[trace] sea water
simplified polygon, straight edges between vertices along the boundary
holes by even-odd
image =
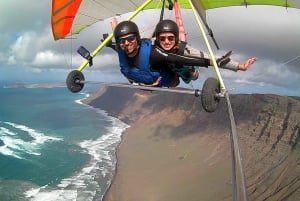
[[[24,87],[0,87],[0,201],[22,201],[26,200],[49,201],[78,201],[101,200],[110,183],[114,173],[116,161],[115,156],[116,148],[121,138],[121,133],[129,126],[117,119],[109,116],[103,111],[81,103],[80,99],[86,98],[89,92],[73,94],[64,87]]]

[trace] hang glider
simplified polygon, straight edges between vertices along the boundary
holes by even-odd
[[[74,34],[79,34],[84,29],[97,22],[127,13],[133,13],[126,19],[131,21],[137,14],[146,9],[157,9],[162,7],[162,5],[172,7],[175,1],[179,2],[182,9],[192,9],[207,47],[210,56],[213,61],[213,66],[216,72],[222,91],[225,91],[225,87],[219,71],[213,54],[206,36],[205,30],[201,27],[203,23],[216,46],[219,49],[215,39],[214,40],[213,34],[207,23],[205,18],[207,10],[211,9],[234,6],[239,6],[246,7],[252,5],[259,5],[280,6],[284,8],[300,8],[300,2],[297,0],[122,0],[124,1],[114,0],[107,1],[105,0],[52,0],[52,4],[51,21],[53,36],[55,40],[63,39]],[[93,58],[108,44],[113,37],[111,33],[89,56],[77,70],[82,71],[88,64],[92,65]],[[201,19],[202,23],[198,20]]]
[[[117,0],[112,0],[108,1],[104,0],[52,0],[52,4],[51,21],[53,36],[55,40],[63,39],[74,34],[79,34],[84,29],[97,22],[127,13],[133,12],[127,20],[131,20],[139,13],[143,10],[150,9],[160,9],[162,6],[172,8],[175,1],[179,3],[182,9],[192,9],[207,47],[212,60],[216,75],[220,84],[220,91],[225,94],[226,90],[211,48],[206,36],[205,32],[199,19],[202,21],[218,49],[218,47],[211,30],[207,24],[205,18],[207,10],[211,9],[234,6],[241,6],[246,7],[252,5],[261,5],[280,6],[286,8],[300,8],[300,2],[297,0],[126,0],[121,1]],[[69,74],[68,78],[74,82],[72,83],[67,81],[70,85],[67,87],[73,92],[79,92],[83,87],[85,82],[83,75],[79,75],[84,68],[89,64],[91,66],[93,63],[93,59],[110,41],[114,37],[111,33],[92,53],[90,53],[82,48],[78,50],[85,50],[80,54],[86,59],[78,69],[79,72]],[[71,78],[69,76],[72,75],[76,77]],[[75,80],[76,78],[80,80]]]
[[[103,0],[53,0],[52,3],[51,20],[53,36],[55,40],[63,39],[73,34],[79,34],[84,29],[97,22],[102,20],[134,11],[146,1],[144,0]],[[217,8],[235,6],[243,6],[245,7],[253,5],[266,5],[279,6],[289,8],[300,8],[300,0],[192,0],[192,1],[196,8],[202,19],[206,24],[205,18],[207,10]],[[162,6],[162,0],[153,0],[143,9],[156,9]],[[178,0],[182,8],[190,9],[189,0]],[[172,2],[168,0],[169,4]]]
[[[214,67],[218,81],[214,78],[209,78],[205,81],[202,91],[198,90],[194,91],[177,89],[158,89],[157,87],[137,86],[136,88],[147,90],[169,91],[169,92],[193,94],[201,97],[202,106],[206,111],[211,112],[215,111],[221,97],[225,97],[228,108],[228,112],[231,124],[231,131],[230,139],[231,143],[232,163],[233,201],[240,200],[247,201],[246,185],[242,162],[238,140],[236,127],[229,97],[221,76],[209,43],[206,36],[202,23],[206,26],[208,32],[211,31],[208,26],[205,18],[207,10],[217,8],[233,6],[241,6],[246,7],[252,5],[262,5],[279,6],[287,8],[300,8],[300,0],[178,0],[182,8],[191,9],[194,13],[204,40],[206,44],[214,64]],[[163,1],[155,0],[52,0],[52,7],[51,20],[53,36],[55,40],[63,39],[71,35],[80,33],[80,31],[97,22],[127,13],[133,12],[127,20],[131,20],[144,9],[155,9],[161,7]],[[86,60],[78,69],[70,72],[67,79],[68,88],[73,92],[77,92],[81,90],[86,82],[82,72],[87,64],[92,65],[92,60],[108,43],[113,37],[112,33],[91,53],[81,47],[81,54]],[[112,84],[110,85],[121,87],[129,87],[133,88],[134,86],[126,84]],[[172,7],[173,0],[165,0],[167,6]]]
[[[175,1],[181,5],[181,8],[190,9],[193,11],[209,53],[213,62],[213,66],[220,85],[220,90],[225,93],[226,89],[224,84],[211,48],[206,36],[206,34],[202,24],[204,24],[218,49],[218,47],[211,30],[207,24],[205,18],[207,10],[211,9],[234,6],[241,6],[246,7],[252,5],[261,5],[280,6],[286,8],[300,8],[300,2],[297,0],[125,0],[121,1],[117,0],[52,0],[52,4],[51,21],[53,36],[55,40],[63,39],[71,35],[80,33],[80,31],[97,22],[103,20],[127,13],[133,12],[127,20],[132,20],[137,14],[146,9],[156,9],[167,6],[172,9]],[[113,37],[112,33],[91,53],[84,51],[81,55],[86,59],[78,69],[80,73],[88,64],[91,66],[94,58],[110,41]],[[78,90],[82,89],[84,80],[78,80],[83,83],[76,83],[74,79],[70,79],[74,81],[75,88]],[[72,92],[76,92],[70,86],[69,88]],[[203,22],[201,23],[199,19]]]

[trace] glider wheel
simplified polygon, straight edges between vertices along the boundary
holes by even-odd
[[[202,102],[202,106],[206,112],[214,112],[217,108],[218,105],[220,101],[220,97],[218,95],[220,92],[220,86],[218,80],[214,78],[211,77],[205,80],[202,90],[201,100]]]
[[[80,81],[84,81],[85,80],[84,76],[82,72],[77,70],[75,70],[71,71],[68,75],[67,80],[66,78],[66,83],[67,87],[71,92],[76,93],[80,91],[81,91],[84,86],[84,83],[80,83]]]

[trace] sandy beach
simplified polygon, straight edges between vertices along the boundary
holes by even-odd
[[[181,131],[174,132],[174,128],[182,126],[186,114],[182,111],[169,111],[167,112],[158,113],[150,118],[144,117],[133,124],[123,135],[123,139],[118,149],[118,166],[115,178],[106,196],[105,201],[118,201],[122,200],[135,201],[180,201],[185,200],[194,201],[205,200],[209,201],[220,200],[230,200],[232,191],[231,182],[231,164],[229,152],[229,140],[225,135],[221,136],[213,133],[209,135],[197,133],[181,133]]]

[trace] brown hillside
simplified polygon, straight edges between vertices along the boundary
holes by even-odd
[[[115,116],[131,125],[127,131],[119,148],[118,157],[118,170],[114,181],[106,197],[107,201],[123,200],[138,201],[157,200],[166,201],[187,200],[191,201],[206,200],[232,200],[230,144],[229,140],[230,126],[225,99],[222,100],[217,111],[213,113],[207,113],[201,107],[200,99],[192,96],[172,93],[152,93],[139,90],[110,87],[101,91],[101,97],[95,96],[85,101],[89,104],[107,111],[110,115]],[[299,143],[300,137],[300,98],[269,95],[253,94],[255,95],[231,95],[230,98],[237,126],[241,150],[244,164],[249,200],[264,200],[268,201],[283,200],[300,200],[300,147]]]

